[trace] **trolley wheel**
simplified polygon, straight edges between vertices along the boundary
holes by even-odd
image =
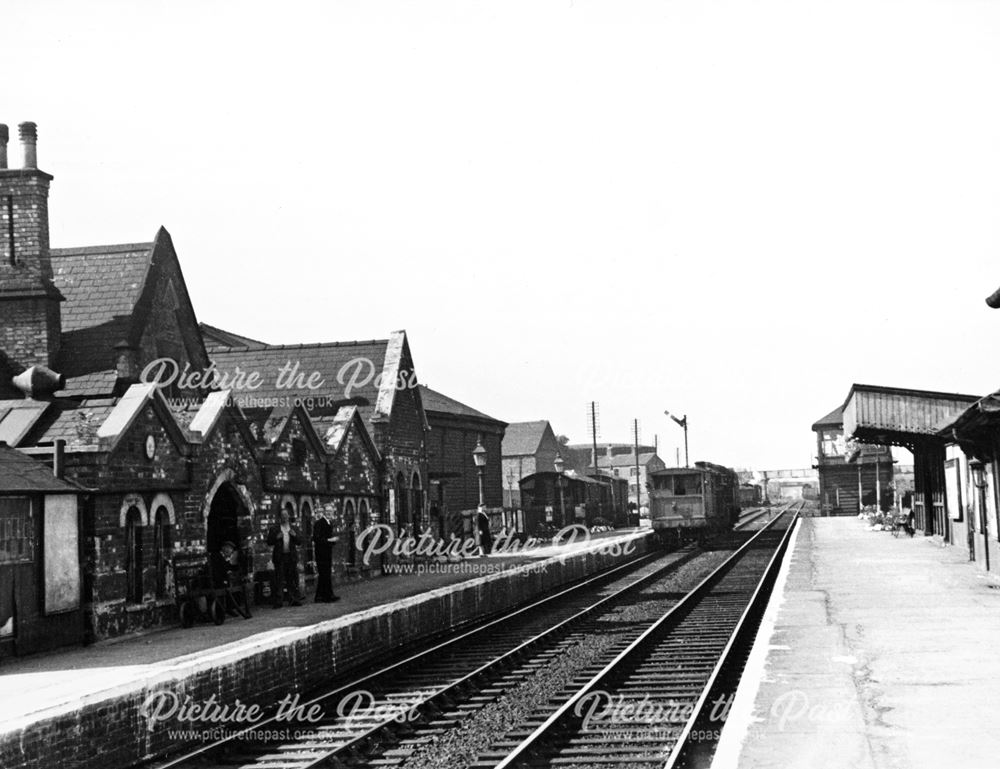
[[[217,599],[215,599],[212,604],[211,609],[211,616],[215,625],[221,625],[224,623],[226,614],[225,610],[221,602]]]
[[[194,608],[189,600],[186,600],[179,604],[179,618],[183,628],[189,628],[193,626],[195,618],[194,615]]]

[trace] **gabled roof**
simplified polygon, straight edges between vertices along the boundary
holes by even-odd
[[[111,394],[117,377],[115,370],[115,346],[121,342],[138,346],[153,307],[157,279],[164,271],[176,273],[178,279],[173,285],[178,310],[196,322],[192,307],[169,233],[161,226],[152,242],[73,248],[51,249],[54,283],[66,298],[61,307],[62,332],[57,370],[68,379],[63,392],[73,396]],[[200,337],[194,341],[200,346],[196,357],[206,356]]]
[[[39,460],[33,459],[4,444],[0,444],[0,494],[29,493],[77,494],[80,488],[54,476],[51,468]]]
[[[360,436],[371,454],[377,461],[380,455],[361,417],[357,407],[345,406],[339,410],[325,433],[324,440],[329,451],[336,454],[342,450],[345,440],[349,433],[352,425],[356,427]]]
[[[151,405],[158,414],[167,432],[171,437],[180,453],[184,451],[186,438],[173,413],[156,384],[136,384],[131,386],[115,404],[96,431],[96,438],[109,449],[117,445],[147,405]]]
[[[329,425],[342,406],[356,406],[367,425],[377,417],[389,416],[398,390],[413,384],[415,397],[421,404],[421,393],[415,382],[401,377],[401,365],[408,352],[405,332],[399,331],[382,340],[289,345],[248,344],[232,347],[216,346],[211,349],[210,355],[220,374],[234,376],[237,371],[258,373],[261,386],[232,392],[234,401],[243,407],[251,409],[264,402],[284,402],[299,398],[321,433]],[[317,387],[308,386],[309,377],[318,374]],[[281,382],[278,377],[286,372]]]
[[[425,385],[419,385],[425,411],[490,421],[501,425],[505,423],[430,388]]]
[[[233,347],[249,345],[266,345],[264,342],[221,329],[202,322],[198,324],[208,348],[219,347]]]
[[[322,457],[328,453],[327,448],[306,411],[300,404],[292,406],[280,406],[271,411],[263,423],[262,436],[269,446],[272,447],[285,436],[293,419],[297,418],[303,426],[303,430],[315,453]]]
[[[843,422],[843,406],[839,406],[813,424],[811,429],[814,431],[824,428],[832,428],[841,427]]]
[[[548,420],[540,420],[538,421],[509,423],[507,426],[502,443],[502,453],[503,457],[516,456],[530,456],[535,454],[538,450],[546,431],[552,432]]]

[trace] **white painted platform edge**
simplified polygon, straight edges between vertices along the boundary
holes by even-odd
[[[710,769],[738,769],[740,756],[755,719],[753,715],[756,698],[765,674],[767,660],[780,609],[785,600],[785,588],[802,522],[799,518],[792,534],[772,592],[730,709]]]

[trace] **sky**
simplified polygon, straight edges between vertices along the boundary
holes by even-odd
[[[17,2],[5,2],[0,37],[0,123],[37,122],[39,167],[54,175],[49,201],[53,247],[148,241],[162,224],[172,235],[199,320],[276,344],[380,338],[405,328],[421,382],[506,422],[546,419],[574,441],[589,441],[589,402],[598,401],[601,441],[629,441],[634,420],[670,461],[684,434],[662,411],[689,415],[691,459],[759,469],[807,467],[816,451],[812,423],[843,402],[853,382],[981,394],[1000,387],[1000,366],[993,357],[1000,318],[982,302],[1000,283],[1000,3],[962,1],[533,2]]]

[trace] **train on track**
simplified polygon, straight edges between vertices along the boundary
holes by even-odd
[[[524,516],[524,531],[530,536],[541,536],[574,524],[583,524],[589,528],[602,525],[614,528],[630,525],[628,510],[628,483],[626,479],[603,474],[595,477],[570,471],[560,473],[550,471],[533,474],[520,479],[521,505]]]
[[[729,468],[708,462],[696,462],[693,467],[664,469],[650,473],[648,488],[650,503],[650,516],[653,529],[659,532],[662,540],[669,543],[702,538],[730,530],[737,521],[741,507],[740,500],[740,481],[737,473]]]

